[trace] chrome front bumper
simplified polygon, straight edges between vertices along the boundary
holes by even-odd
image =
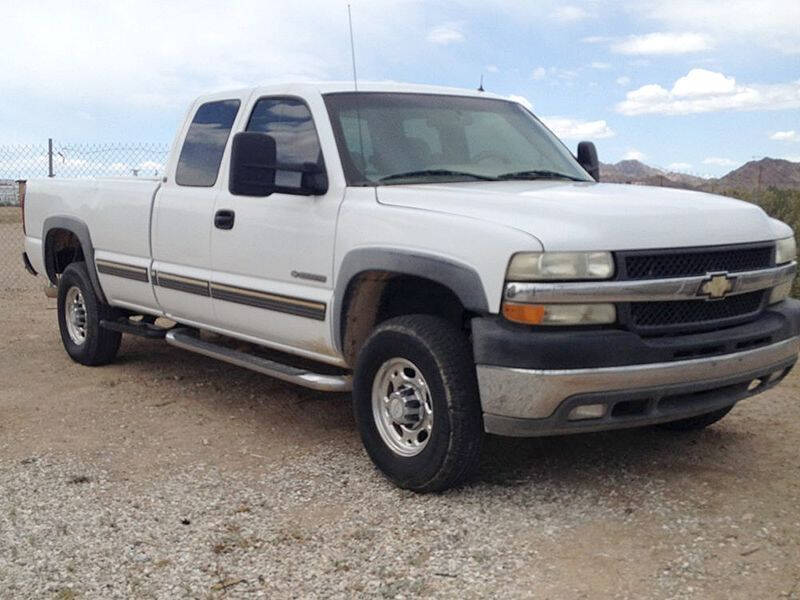
[[[700,359],[593,369],[537,370],[478,365],[477,371],[485,428],[488,433],[525,436],[628,427],[683,418],[732,404],[742,398],[764,390],[781,379],[796,361],[800,350],[800,337],[796,336],[780,342],[752,350]],[[601,419],[568,420],[564,409],[583,403],[603,403],[608,405],[605,417]],[[643,410],[624,419],[613,420],[614,406],[621,402],[639,402]],[[678,397],[687,399],[680,406],[681,410],[662,410],[661,401]],[[699,401],[693,403],[687,400],[693,394]],[[679,404],[671,399],[669,405],[673,409]],[[758,386],[751,383],[756,380],[760,382]]]

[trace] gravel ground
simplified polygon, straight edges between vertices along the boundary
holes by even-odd
[[[126,338],[117,364],[92,370],[70,362],[59,343],[54,305],[29,282],[27,291],[1,289],[0,385],[0,598],[171,598],[333,597],[740,598],[800,598],[800,377],[794,373],[780,387],[739,405],[725,420],[701,433],[679,434],[647,430],[532,440],[488,439],[479,474],[467,487],[439,495],[419,496],[394,488],[373,469],[359,443],[347,397],[306,391],[152,341]]]

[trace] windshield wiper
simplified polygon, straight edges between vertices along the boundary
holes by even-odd
[[[468,177],[479,180],[492,181],[497,179],[493,177],[474,173],[443,169],[429,169],[427,170],[422,170],[403,172],[382,177],[377,181],[384,182],[399,179],[431,176],[436,177],[440,176],[447,177]]]
[[[524,180],[547,179],[564,179],[583,182],[588,181],[584,179],[559,172],[547,170],[526,170],[506,173],[497,176],[497,180]]]

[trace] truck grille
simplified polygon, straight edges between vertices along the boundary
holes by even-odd
[[[642,280],[702,276],[716,272],[733,273],[766,269],[776,266],[774,244],[768,243],[695,248],[621,252],[616,255],[618,273],[617,278],[623,280]],[[758,317],[764,309],[766,291],[762,290],[711,301],[706,299],[620,304],[618,310],[622,325],[643,335],[659,335],[687,333],[717,329],[743,323]]]
[[[759,314],[762,308],[765,294],[764,290],[733,296],[719,300],[709,301],[703,299],[687,301],[641,302],[630,304],[630,327],[644,333],[663,329],[697,331],[703,329],[713,329],[745,321]]]
[[[677,251],[673,250],[650,252],[623,253],[622,260],[624,267],[622,278],[635,280],[695,276],[713,272],[726,271],[730,273],[763,269],[774,266],[774,245],[728,247],[719,249],[692,249]]]

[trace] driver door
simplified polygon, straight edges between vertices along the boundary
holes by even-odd
[[[264,197],[232,195],[227,186],[217,197],[215,213],[233,214],[233,221],[223,229],[215,227],[210,235],[213,269],[212,293],[215,318],[234,334],[276,348],[331,362],[336,355],[330,340],[330,304],[332,296],[332,271],[336,218],[344,193],[344,187],[331,184],[324,195],[312,196],[276,192]],[[315,163],[324,170],[324,160],[316,127],[309,105],[301,98],[286,96],[266,96],[255,100],[244,131],[267,133],[276,140],[277,163]]]

